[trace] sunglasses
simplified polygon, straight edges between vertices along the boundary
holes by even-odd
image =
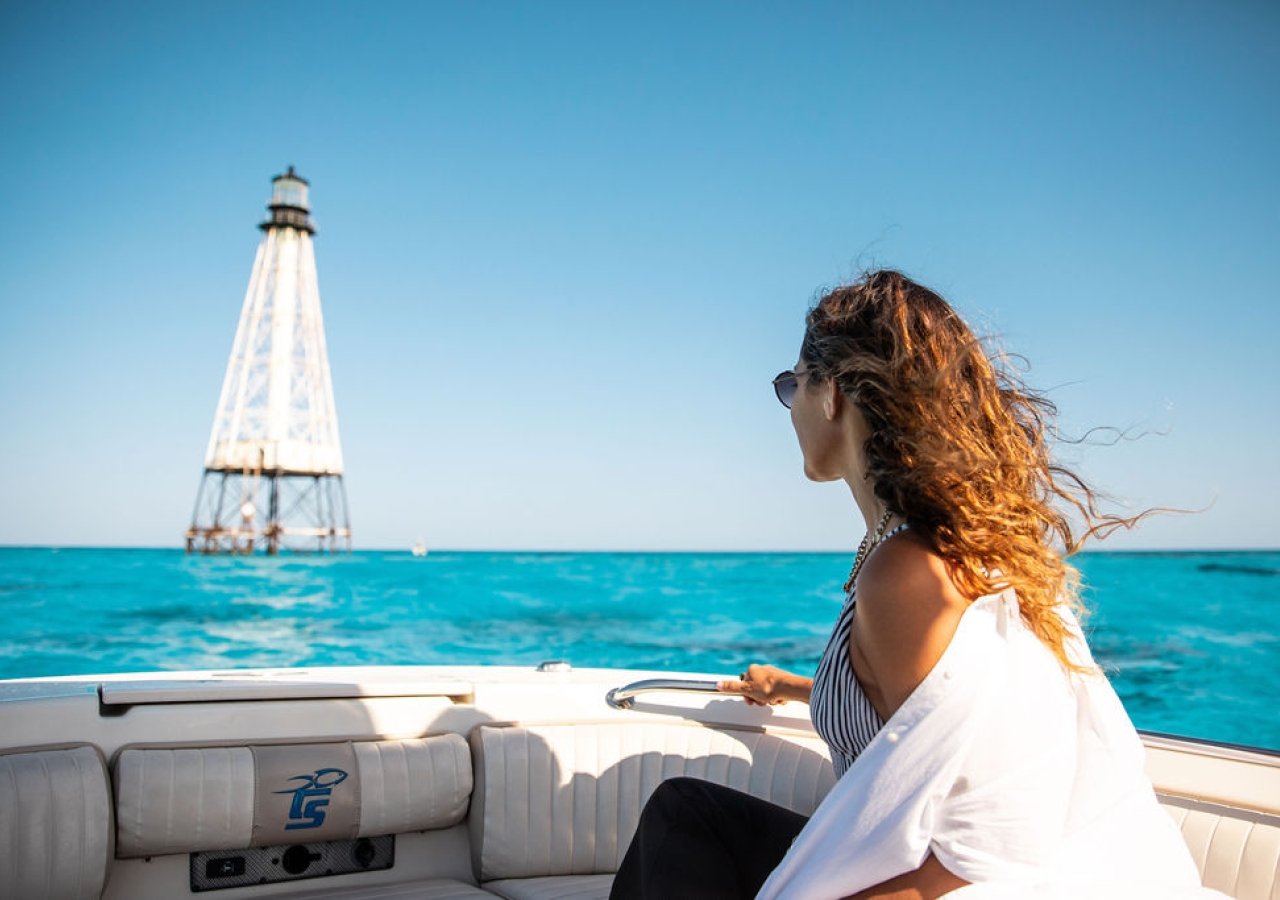
[[[773,387],[778,400],[786,408],[791,409],[798,387],[798,374],[790,369],[778,374],[772,381]]]

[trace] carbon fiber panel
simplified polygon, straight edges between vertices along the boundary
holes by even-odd
[[[193,892],[207,891],[259,884],[305,880],[355,872],[390,869],[394,863],[394,834],[361,839],[274,846],[231,851],[221,850],[190,853],[190,887]]]

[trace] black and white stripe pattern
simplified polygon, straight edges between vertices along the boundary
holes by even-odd
[[[851,589],[814,676],[810,700],[810,711],[815,730],[828,746],[837,778],[841,777],[884,724],[863,691],[854,673],[849,652],[850,633],[856,604],[856,584]],[[881,541],[899,533],[908,526],[904,523],[890,531]]]

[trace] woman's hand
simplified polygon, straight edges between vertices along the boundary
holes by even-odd
[[[721,692],[741,695],[749,705],[779,705],[794,699],[808,703],[812,686],[812,680],[770,665],[751,664],[737,680],[723,680],[716,685]]]

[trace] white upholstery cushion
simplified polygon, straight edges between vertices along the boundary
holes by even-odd
[[[381,885],[355,888],[349,886],[319,891],[313,886],[301,893],[273,894],[271,900],[323,900],[331,897],[335,900],[493,900],[495,895],[473,885],[453,879],[428,879],[409,883]]]
[[[124,750],[117,759],[114,768],[117,811],[117,856],[124,858],[218,849],[238,849],[250,846],[253,820],[254,774],[252,751],[246,747],[157,750]]]
[[[460,735],[450,734],[425,739],[393,741],[357,742],[354,746],[361,787],[360,837],[449,827],[461,821],[466,814],[473,784],[470,754],[465,740]]]
[[[509,900],[607,900],[614,880],[614,874],[574,875],[513,879],[486,882],[483,886],[486,890]]]
[[[784,738],[756,731],[644,722],[640,723],[541,725],[524,727],[480,726],[471,733],[476,762],[476,786],[469,823],[476,869],[482,882],[498,879],[615,872],[629,844],[646,800],[665,778],[690,775],[734,787],[808,816],[835,783],[825,744],[815,737]]]
[[[0,756],[0,896],[20,898],[99,898],[104,887],[112,854],[111,804],[105,764],[96,748],[84,746],[67,749],[21,752]]]
[[[1275,900],[1280,897],[1280,816],[1184,798],[1161,796],[1160,803],[1179,826],[1200,872],[1203,886],[1221,891],[1238,900]]]
[[[254,822],[256,795],[273,787],[258,785],[253,747],[208,747],[183,749],[125,749],[115,763],[119,844],[117,852],[121,858],[222,849],[238,849],[274,841],[258,840]],[[351,784],[359,804],[357,836],[370,836],[453,826],[465,816],[472,787],[470,757],[466,743],[459,735],[449,734],[420,739],[353,743],[356,774]],[[299,757],[305,756],[314,745],[298,745]],[[274,756],[284,749],[273,746]]]

